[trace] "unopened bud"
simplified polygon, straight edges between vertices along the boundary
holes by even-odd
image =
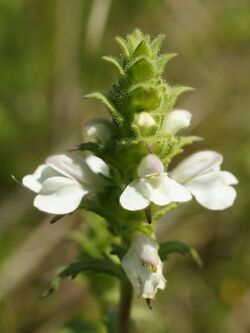
[[[85,129],[87,136],[96,140],[104,143],[110,140],[112,136],[113,132],[113,126],[111,122],[105,119],[94,119],[85,125]]]
[[[143,112],[139,114],[137,120],[137,125],[142,129],[149,129],[153,128],[156,124],[155,120],[154,119],[150,114],[146,112]]]
[[[162,132],[167,132],[172,134],[176,134],[179,130],[189,127],[191,120],[192,116],[190,112],[185,110],[177,109],[179,110],[174,110],[167,114],[163,122],[161,129]]]

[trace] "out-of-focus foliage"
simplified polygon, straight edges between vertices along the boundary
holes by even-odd
[[[44,215],[34,210],[30,204],[32,196],[11,179],[11,173],[18,179],[34,169],[49,154],[66,150],[81,140],[81,125],[91,117],[107,114],[97,102],[81,100],[82,95],[94,90],[108,90],[115,77],[112,66],[101,61],[100,56],[107,54],[116,54],[120,51],[112,39],[117,35],[125,35],[137,27],[152,35],[164,33],[167,37],[163,48],[168,52],[176,52],[180,55],[168,66],[165,78],[172,84],[183,84],[197,88],[195,92],[181,98],[178,105],[193,112],[193,135],[206,137],[205,143],[195,143],[193,150],[207,148],[220,151],[225,157],[224,168],[230,170],[240,179],[236,204],[225,212],[206,211],[194,203],[168,215],[159,222],[158,236],[161,241],[179,239],[199,249],[203,262],[203,269],[198,268],[189,258],[176,255],[169,259],[166,269],[168,284],[166,290],[158,295],[157,300],[153,305],[153,311],[149,311],[142,300],[136,300],[132,315],[134,332],[202,333],[247,333],[250,328],[250,257],[249,188],[250,174],[250,93],[250,5],[248,0],[235,1],[231,0],[212,1],[190,0],[119,0],[59,0],[55,1],[1,0],[0,5],[0,143],[1,155],[0,226],[0,333],[50,333],[103,332],[105,320],[112,327],[118,295],[111,278],[100,275],[79,277],[83,285],[77,281],[64,281],[57,292],[45,299],[40,298],[48,286],[57,269],[74,260],[79,247],[72,239],[77,239],[80,246],[92,246],[83,240],[95,236],[99,221],[93,216],[74,216],[50,225]],[[105,226],[101,225],[100,240],[100,247],[105,247]],[[102,306],[98,307],[95,296],[100,297]],[[78,232],[84,231],[86,235],[81,239]]]

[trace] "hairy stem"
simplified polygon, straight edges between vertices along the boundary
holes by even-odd
[[[120,295],[119,316],[118,329],[117,333],[129,333],[130,327],[130,315],[132,302],[132,298],[133,292],[132,287],[129,281],[127,280],[121,282],[120,289]]]

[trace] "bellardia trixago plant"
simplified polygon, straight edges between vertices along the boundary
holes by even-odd
[[[231,186],[237,184],[237,180],[231,173],[221,170],[222,155],[213,151],[203,151],[195,153],[181,162],[175,169],[169,169],[169,164],[175,156],[183,151],[184,146],[198,140],[198,137],[181,135],[181,131],[191,124],[191,112],[174,108],[178,96],[191,88],[183,86],[171,86],[161,77],[168,61],[174,57],[174,53],[162,54],[158,53],[163,39],[162,34],[152,40],[148,35],[143,35],[138,29],[124,39],[117,36],[116,40],[121,48],[120,57],[107,56],[102,58],[114,65],[118,73],[118,81],[107,94],[95,92],[84,97],[98,99],[109,110],[109,118],[92,120],[84,126],[85,141],[77,146],[74,153],[51,156],[30,175],[23,178],[23,185],[35,192],[34,204],[39,210],[61,216],[72,212],[77,209],[83,209],[93,212],[105,219],[109,236],[108,249],[96,257],[84,250],[78,263],[73,263],[59,274],[59,279],[76,275],[85,271],[100,272],[116,276],[122,282],[119,332],[127,332],[131,294],[130,281],[138,296],[145,298],[148,303],[154,298],[158,289],[164,289],[166,284],[163,274],[163,262],[169,253],[175,251],[183,253],[188,251],[197,260],[197,253],[185,244],[178,242],[178,246],[173,247],[173,241],[158,244],[154,238],[157,219],[171,209],[194,198],[204,207],[213,210],[221,210],[231,206],[236,196],[235,189]]]

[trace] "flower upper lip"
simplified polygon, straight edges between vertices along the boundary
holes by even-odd
[[[32,175],[25,176],[22,184],[38,194],[37,195],[34,200],[34,205],[39,209],[46,212],[54,214],[66,214],[71,212],[78,208],[84,196],[85,196],[90,192],[102,190],[107,183],[105,177],[109,177],[109,167],[104,161],[97,157],[92,155],[85,159],[75,154],[70,155],[55,155],[50,157],[46,160],[46,164],[39,166]]]
[[[143,159],[138,167],[138,174],[140,178],[133,181],[125,188],[120,197],[120,204],[126,209],[134,211],[146,208],[152,202],[161,206],[166,205],[172,202],[182,202],[189,201],[191,198],[189,191],[168,176],[166,172],[164,172],[164,167],[159,158],[156,155],[150,154]]]
[[[223,156],[216,152],[207,150],[195,153],[180,163],[170,174],[173,179],[185,186],[201,205],[206,208],[212,210],[222,210],[231,206],[236,198],[236,192],[232,185],[238,184],[238,181],[234,175],[227,171],[222,171],[220,167],[223,161]]]

